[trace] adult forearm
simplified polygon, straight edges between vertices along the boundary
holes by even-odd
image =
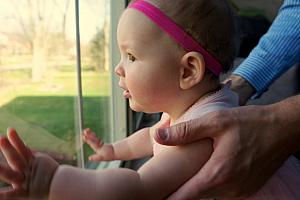
[[[290,0],[285,0],[283,5],[280,10],[278,16],[276,17],[267,33],[261,38],[259,43],[245,60],[233,73],[243,77],[251,83],[259,94],[263,93],[268,88],[270,84],[291,67],[300,60],[300,22],[299,24],[300,16],[300,1]]]
[[[286,99],[280,102],[267,106],[267,112],[271,114],[268,115],[270,116],[268,122],[269,122],[269,126],[272,127],[272,123],[277,130],[274,130],[278,137],[281,138],[285,145],[284,149],[285,148],[289,148],[291,151],[291,153],[295,152],[300,150],[300,142],[299,144],[300,138],[300,114],[299,110],[300,106],[300,95],[298,95]]]

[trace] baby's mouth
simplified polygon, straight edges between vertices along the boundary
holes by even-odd
[[[125,89],[123,93],[123,96],[126,98],[130,98],[131,96],[129,90],[127,90]]]

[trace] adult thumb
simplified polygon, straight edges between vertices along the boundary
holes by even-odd
[[[189,121],[180,123],[170,127],[160,128],[156,129],[154,136],[155,140],[159,143],[165,145],[181,145],[190,143],[210,136],[210,133],[207,131],[211,125],[208,124],[210,123],[201,123],[203,122],[203,118],[197,118],[199,119],[194,119]]]

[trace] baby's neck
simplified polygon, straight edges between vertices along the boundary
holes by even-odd
[[[171,121],[171,125],[176,123],[181,116],[193,105],[197,102],[200,101],[206,97],[209,96],[222,88],[220,83],[215,83],[217,84],[210,85],[210,87],[206,87],[196,88],[192,90],[188,91],[184,91],[183,93],[176,103],[176,107],[169,112],[166,112],[169,114]]]

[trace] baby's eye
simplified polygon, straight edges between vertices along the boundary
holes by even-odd
[[[132,54],[128,53],[128,59],[132,62],[134,62],[136,59]]]

